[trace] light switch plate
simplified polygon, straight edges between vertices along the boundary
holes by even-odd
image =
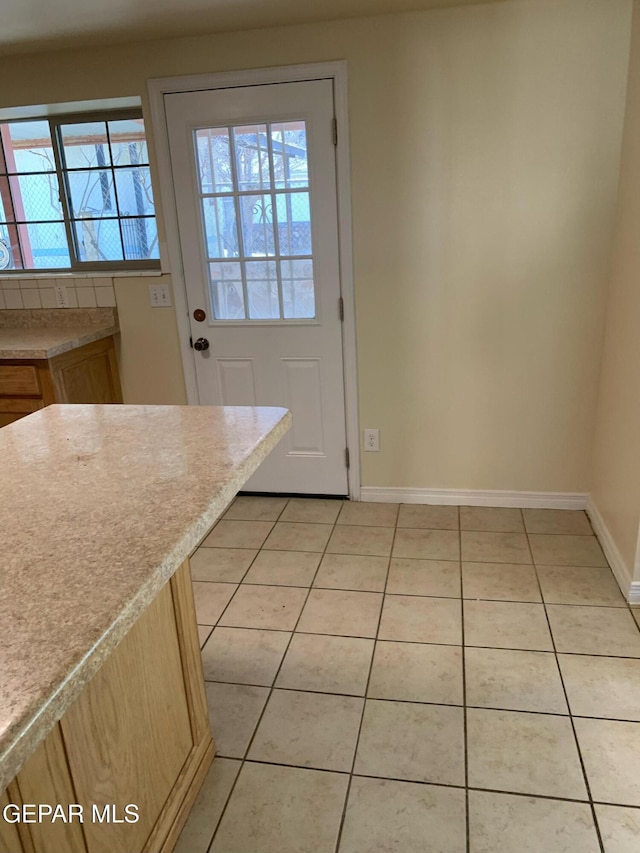
[[[149,286],[150,302],[152,307],[169,307],[172,305],[168,284],[150,284]]]

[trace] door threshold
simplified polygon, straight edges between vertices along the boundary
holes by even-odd
[[[269,492],[247,491],[238,491],[238,496],[272,497],[289,498],[324,499],[328,499],[349,500],[349,496],[344,494],[313,494],[305,493],[283,492]]]

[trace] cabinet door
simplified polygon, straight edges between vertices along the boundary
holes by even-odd
[[[85,821],[83,827],[89,853],[137,852],[142,850],[170,795],[193,747],[193,741],[171,588],[168,583],[131,629],[119,646],[94,677],[60,722],[78,803],[97,805],[100,810],[106,805],[114,806],[117,819],[124,820],[125,805],[132,804],[138,806],[139,822],[105,823]]]
[[[91,404],[122,403],[122,395],[113,338],[107,338],[70,351],[51,359],[50,366],[56,402],[63,403],[86,403]]]

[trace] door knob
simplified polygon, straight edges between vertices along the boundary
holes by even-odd
[[[194,343],[194,349],[199,352],[208,350],[210,345],[208,340],[203,337],[199,337]]]

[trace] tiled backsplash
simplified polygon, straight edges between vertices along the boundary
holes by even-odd
[[[66,287],[67,308],[115,307],[116,303],[112,277],[85,278],[73,277],[49,278],[37,279],[19,278],[4,279],[0,281],[0,309],[19,309],[58,308],[55,286],[60,285]]]

